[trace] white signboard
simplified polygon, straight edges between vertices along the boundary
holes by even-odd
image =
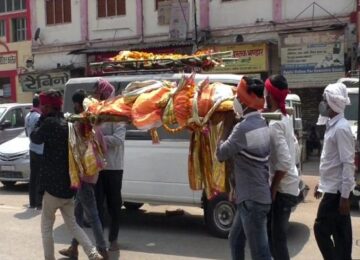
[[[65,84],[70,78],[70,71],[48,71],[46,72],[35,72],[20,74],[19,79],[21,85],[24,92],[31,92],[48,90],[49,89],[64,90]]]
[[[319,31],[321,32],[298,33],[283,35],[280,37],[281,41],[281,70],[283,75],[287,78],[290,88],[319,87],[324,87],[330,83],[336,82],[340,77],[344,77],[345,72],[344,59],[344,35],[343,31]]]

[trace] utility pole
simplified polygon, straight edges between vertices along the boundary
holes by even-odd
[[[360,138],[360,131],[359,127],[360,123],[360,68],[359,63],[360,53],[360,16],[360,0],[357,0],[357,9],[356,7],[357,15],[357,71],[359,79],[358,86],[358,101],[357,120],[357,147],[359,150],[360,146],[360,142],[359,144]]]
[[[195,29],[194,27],[195,31],[195,44],[197,50],[198,44],[198,32],[197,28],[198,30],[197,19],[197,13],[196,0],[193,0],[194,12],[194,25]],[[357,0],[359,1],[360,1],[360,0]]]

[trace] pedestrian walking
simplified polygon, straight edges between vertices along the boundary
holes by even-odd
[[[84,176],[82,175],[80,188],[77,190],[75,202],[75,213],[76,221],[79,226],[83,228],[84,226],[84,213],[86,214],[88,222],[92,229],[95,238],[96,244],[97,249],[104,259],[108,259],[108,255],[106,247],[106,243],[103,232],[103,229],[98,212],[95,195],[95,185],[98,179],[98,173],[93,176]],[[76,91],[72,97],[73,104],[75,114],[79,114],[84,111],[83,102],[86,97],[86,92],[81,89]],[[78,258],[78,247],[79,243],[74,237],[69,248],[59,250],[59,253],[64,256],[71,258]],[[85,123],[79,122],[75,122],[74,126],[80,137],[84,133]]]
[[[320,176],[320,183],[315,187],[314,196],[318,199],[322,197],[318,210],[314,226],[314,230],[316,241],[324,259],[329,260],[350,260],[352,251],[352,229],[351,225],[349,196],[355,185],[354,168],[354,140],[349,123],[344,116],[345,107],[350,104],[346,86],[341,83],[335,83],[327,86],[324,91],[323,98],[319,106],[320,117],[318,123],[326,123],[326,128],[323,147],[321,155],[319,170]]]
[[[40,105],[42,114],[36,126],[30,135],[31,141],[37,144],[44,144],[43,160],[40,177],[40,187],[44,190],[43,205],[41,219],[41,228],[44,254],[45,260],[55,260],[54,250],[53,227],[55,219],[55,212],[59,209],[62,215],[67,228],[83,247],[85,252],[91,260],[99,260],[103,259],[91,242],[84,231],[76,224],[74,213],[74,199],[73,201],[74,192],[70,187],[70,182],[68,156],[68,126],[61,111],[62,103],[62,94],[58,91],[50,90],[39,95]]]
[[[40,189],[40,182],[39,178],[40,174],[40,170],[42,162],[43,148],[43,144],[36,144],[31,141],[29,146],[30,152],[30,170],[29,193],[29,208],[41,209],[42,205],[42,192]],[[30,139],[30,135],[32,132],[41,115],[39,96],[35,94],[32,101],[33,106],[30,111],[25,118],[25,130],[26,134]]]
[[[281,120],[272,120],[269,122],[270,134],[270,158],[269,162],[272,204],[271,212],[269,216],[268,230],[269,234],[270,247],[272,255],[275,260],[290,260],[287,244],[287,231],[292,208],[298,203],[299,187],[299,176],[296,164],[296,139],[293,128],[292,120],[286,111],[285,102],[286,97],[289,92],[286,78],[281,75],[274,75],[265,80],[265,89],[264,94],[266,101],[266,109],[270,112],[276,112],[281,113]]]
[[[229,237],[232,259],[235,260],[241,260],[245,259],[245,245],[248,240],[252,259],[257,260],[270,260],[271,257],[269,249],[266,224],[271,205],[271,200],[269,182],[268,160],[270,151],[270,136],[269,129],[265,120],[258,111],[264,106],[263,91],[264,86],[262,81],[248,78],[243,78],[237,88],[237,96],[234,100],[234,110],[237,115],[242,118],[242,121],[236,124],[231,133],[229,133],[234,123],[234,116],[230,115],[225,119],[223,133],[219,140],[216,152],[217,157],[219,161],[224,161],[230,159],[234,160],[235,193],[236,213]]]
[[[107,164],[104,170],[100,171],[98,180],[96,184],[95,191],[99,215],[104,228],[104,202],[106,201],[110,217],[109,235],[108,238],[110,244],[109,251],[114,251],[119,250],[118,236],[120,225],[120,219],[122,203],[121,191],[122,185],[124,161],[124,147],[126,131],[126,127],[124,123],[104,122],[99,127],[103,135],[104,140],[107,146],[106,159]],[[97,83],[95,87],[95,98],[102,100],[106,100],[115,96],[115,88],[107,81],[101,78]]]

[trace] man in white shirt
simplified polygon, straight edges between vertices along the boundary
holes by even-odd
[[[314,196],[319,199],[324,194],[319,206],[316,220],[314,226],[314,231],[317,243],[324,259],[334,259],[350,260],[352,247],[352,231],[350,213],[349,195],[355,185],[354,168],[354,140],[349,123],[344,117],[345,106],[350,104],[346,87],[343,83],[335,83],[327,86],[324,91],[324,100],[320,102],[319,109],[320,115],[319,122],[326,122],[326,128],[323,148],[320,161],[320,182],[315,188]]]
[[[285,107],[285,100],[288,93],[288,86],[286,78],[281,75],[274,75],[265,81],[265,94],[267,109],[271,112],[280,112],[282,115],[281,120],[277,121],[274,120],[269,122],[270,134],[270,174],[272,202],[272,209],[269,218],[268,229],[271,251],[275,260],[290,260],[287,245],[287,229],[292,207],[296,205],[298,201],[299,187],[299,180],[298,171],[296,166],[295,137],[291,118],[287,115]]]
[[[30,148],[30,170],[29,193],[29,208],[34,208],[41,209],[42,205],[42,196],[43,198],[42,192],[40,189],[40,180],[39,182],[40,174],[40,168],[42,163],[43,149],[44,144],[36,144],[30,141],[29,150]],[[41,115],[40,106],[39,95],[35,94],[32,102],[33,106],[29,113],[25,116],[25,131],[27,136],[29,137],[38,121]]]

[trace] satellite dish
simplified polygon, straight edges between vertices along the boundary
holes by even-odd
[[[36,41],[39,39],[40,35],[40,28],[37,28],[35,32],[34,39]]]

